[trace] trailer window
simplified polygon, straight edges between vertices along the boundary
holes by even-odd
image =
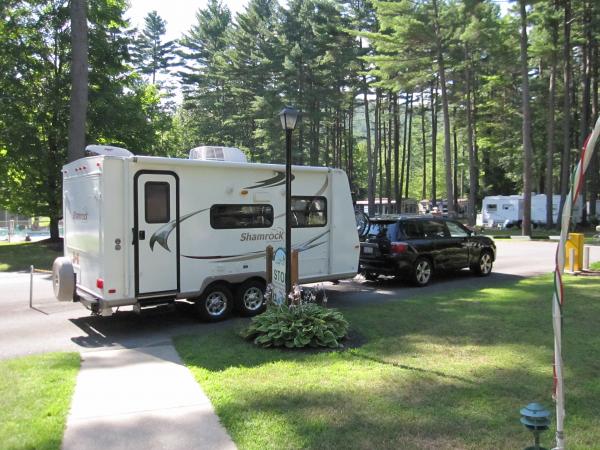
[[[210,212],[210,219],[211,227],[215,229],[257,228],[268,228],[272,226],[274,218],[272,206],[267,204],[239,205],[221,205],[212,205]]]
[[[487,208],[487,211],[496,211],[497,209],[497,205],[495,204],[488,204],[486,208]]]
[[[145,219],[146,223],[166,223],[170,221],[170,185],[166,182],[146,182],[144,190],[145,194]]]
[[[292,196],[292,203],[291,207],[292,217],[292,228],[319,227],[325,226],[327,223],[327,203],[325,197],[308,197]]]

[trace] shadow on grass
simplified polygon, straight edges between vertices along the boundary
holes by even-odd
[[[368,338],[366,346],[346,352],[311,355],[256,348],[229,331],[222,331],[210,336],[190,336],[176,339],[176,346],[185,363],[192,369],[213,401],[221,418],[241,448],[520,448],[530,443],[530,434],[518,424],[519,408],[532,401],[541,401],[551,410],[553,336],[551,323],[552,280],[548,276],[472,291],[453,291],[452,298],[441,292],[376,306],[343,309],[353,327]],[[600,314],[600,281],[596,279],[568,279],[566,289],[563,342],[568,402],[570,448],[594,448],[600,440],[600,422],[597,401],[600,390],[600,336],[597,325]],[[551,443],[550,431],[543,440]]]
[[[240,448],[362,448],[366,449],[431,448],[518,448],[529,439],[529,433],[518,424],[518,409],[533,399],[543,397],[548,387],[547,376],[532,375],[523,370],[515,370],[508,374],[489,371],[481,376],[476,383],[465,383],[439,379],[422,373],[407,373],[403,370],[394,372],[394,368],[384,372],[387,383],[383,384],[371,375],[379,370],[376,365],[355,376],[361,382],[357,387],[353,381],[332,386],[326,382],[322,388],[302,385],[302,373],[295,378],[281,380],[283,388],[232,390],[233,395],[226,395],[224,401],[216,401],[217,412]],[[273,381],[277,382],[278,374],[272,374]],[[515,386],[514,379],[524,380]],[[251,430],[251,424],[260,428]],[[285,389],[285,381],[290,382]]]

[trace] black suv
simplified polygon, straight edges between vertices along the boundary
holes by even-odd
[[[485,276],[490,274],[496,255],[496,248],[493,240],[489,237],[476,235],[460,223],[452,220],[432,217],[406,217],[401,216],[392,218],[373,218],[362,228],[359,270],[368,280],[374,281],[381,275],[406,276],[417,286],[426,286],[430,281],[434,270],[455,270],[469,267],[476,275]]]

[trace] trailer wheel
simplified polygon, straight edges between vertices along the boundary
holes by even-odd
[[[54,293],[55,297],[60,301],[72,301],[75,290],[75,282],[73,266],[67,257],[60,257],[55,259],[52,269],[52,277]]]
[[[233,304],[233,296],[229,287],[223,283],[217,283],[208,287],[203,293],[195,302],[195,310],[202,319],[213,322],[225,319],[230,315]]]
[[[266,305],[264,296],[266,287],[264,281],[256,279],[248,280],[239,286],[236,292],[236,308],[239,313],[244,316],[254,316],[259,314],[265,310]]]

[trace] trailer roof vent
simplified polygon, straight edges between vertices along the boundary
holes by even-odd
[[[85,156],[91,156],[102,155],[122,157],[129,157],[133,156],[133,153],[126,149],[118,147],[113,146],[99,145],[88,145],[85,150]]]
[[[240,149],[231,147],[211,146],[201,146],[190,150],[189,159],[209,161],[221,161],[247,163],[247,160],[245,155]]]

